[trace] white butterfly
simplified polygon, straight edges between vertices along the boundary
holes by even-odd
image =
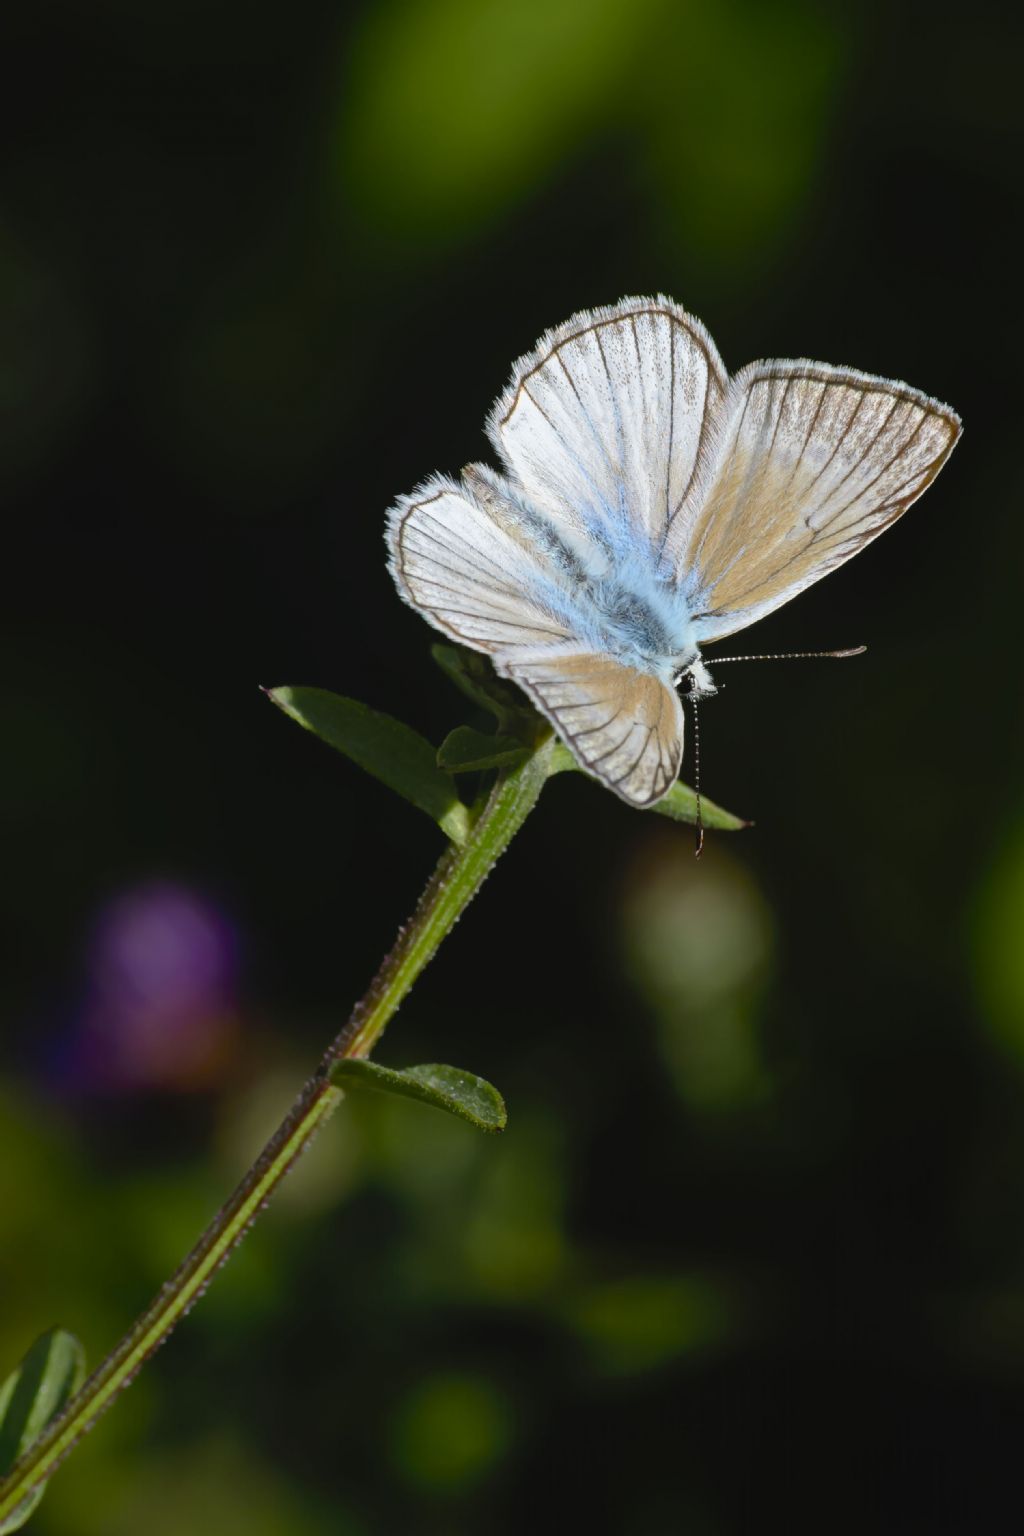
[[[498,672],[519,684],[587,770],[633,806],[649,806],[667,793],[681,768],[684,721],[676,686],[687,675],[694,693],[714,691],[700,648],[756,621],[852,556],[898,518],[935,478],[961,432],[953,410],[902,383],[806,360],[754,362],[730,380],[707,330],[673,301],[629,298],[610,308],[581,313],[545,336],[514,368],[510,384],[491,410],[486,429],[506,473],[470,464],[460,481],[435,475],[389,510],[387,533],[392,573],[402,596],[438,629],[490,657]]]

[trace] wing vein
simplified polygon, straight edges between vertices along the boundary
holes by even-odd
[[[665,475],[665,532],[662,537],[661,548],[663,552],[672,518],[670,513],[671,497],[671,478],[674,453],[675,403],[675,380],[676,360],[675,355],[676,329],[675,324],[670,324],[670,384],[669,407],[669,429],[668,450]]]
[[[824,508],[838,489],[844,485],[869,456],[878,442],[882,434],[888,426],[898,406],[901,402],[894,398],[884,419],[878,426],[869,443],[865,445],[857,459],[852,460],[848,469],[841,479],[830,486],[820,506],[819,510]],[[867,397],[863,394],[861,400]]]
[[[837,511],[818,526],[822,529],[831,527],[853,505],[870,491],[873,486],[889,471],[902,455],[908,451],[920,433],[927,418],[923,413],[913,431],[897,448],[868,484],[861,488]]]
[[[840,447],[847,437],[866,398],[866,392],[861,391],[854,409],[836,441],[828,458],[821,466],[804,489],[803,494],[805,499],[812,488],[820,481],[822,476],[832,463]]]
[[[689,497],[702,457],[709,416],[707,407],[710,389],[710,369],[706,369],[700,428],[698,435],[698,440],[686,485],[671,515],[665,537],[667,537],[672,524]]]

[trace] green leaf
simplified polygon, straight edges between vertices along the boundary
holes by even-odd
[[[494,715],[503,729],[509,722],[535,717],[536,713],[518,688],[498,678],[490,662],[485,656],[465,648],[436,642],[431,647],[431,655],[436,663],[455,686],[477,706]]]
[[[314,687],[280,687],[264,691],[284,712],[432,817],[455,844],[464,843],[470,825],[468,808],[459,799],[452,777],[438,766],[434,746],[405,724],[354,700]]]
[[[696,823],[696,793],[689,786],[677,781],[662,799],[648,809],[653,812],[677,821]],[[701,800],[701,821],[707,829],[732,831],[746,829],[752,823],[727,811],[702,795]],[[585,772],[565,744],[558,741],[554,750],[550,775],[571,770]]]
[[[485,734],[466,725],[454,729],[446,738],[437,752],[437,765],[449,773],[462,773],[512,765],[522,762],[530,753],[530,749],[514,737]]]
[[[661,801],[650,807],[651,811],[677,821],[696,823],[697,798],[694,790],[678,780]],[[729,812],[708,799],[702,793],[700,803],[702,824],[705,828],[728,831],[742,830],[753,824]]]
[[[364,1059],[348,1059],[336,1062],[330,1072],[331,1082],[347,1090],[362,1088],[412,1098],[463,1119],[485,1132],[500,1132],[508,1121],[503,1097],[489,1082],[473,1074],[450,1066],[435,1064],[420,1065],[401,1070],[388,1068]]]
[[[0,1481],[6,1476],[80,1387],[85,1378],[85,1357],[81,1344],[72,1334],[60,1329],[53,1329],[36,1340],[21,1362],[0,1386]],[[0,1536],[18,1529],[25,1524],[42,1497],[45,1488],[44,1483],[30,1492],[14,1511],[0,1520]]]

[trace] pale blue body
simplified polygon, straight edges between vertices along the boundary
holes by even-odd
[[[584,513],[586,534],[555,527],[546,515],[520,503],[519,516],[543,547],[554,570],[551,578],[537,577],[530,583],[530,596],[572,633],[584,650],[611,656],[621,663],[671,683],[700,660],[691,596],[660,554],[639,532],[621,507],[617,516],[604,507],[599,513]]]

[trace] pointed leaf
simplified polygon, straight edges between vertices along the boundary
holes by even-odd
[[[662,799],[648,809],[653,812],[678,821],[696,824],[696,793],[688,786],[678,780]],[[749,827],[752,823],[727,811],[702,795],[701,800],[701,817],[703,825],[708,829],[735,831]],[[571,771],[584,772],[570,750],[560,740],[555,746],[550,774]]]
[[[354,700],[314,687],[280,687],[265,690],[273,702],[292,718],[432,817],[453,842],[463,843],[469,828],[469,811],[458,797],[452,777],[438,766],[434,747],[406,724]]]
[[[36,1340],[21,1362],[0,1386],[0,1481],[5,1477],[82,1384],[85,1374],[84,1350],[76,1338],[65,1330],[53,1329]],[[44,1484],[35,1489],[8,1515],[0,1519],[0,1536],[19,1529],[28,1519],[46,1490]]]
[[[489,735],[467,726],[459,726],[449,733],[436,754],[438,766],[450,773],[462,773],[512,765],[522,762],[530,753],[530,749],[514,737],[502,735]]]
[[[402,1070],[388,1068],[364,1059],[349,1059],[336,1062],[330,1072],[331,1081],[346,1090],[362,1088],[412,1098],[463,1119],[487,1133],[504,1130],[507,1120],[506,1108],[500,1093],[486,1080],[463,1070],[440,1064],[419,1065]]]
[[[684,783],[677,781],[663,798],[651,807],[651,811],[674,820],[695,824],[697,803],[695,791]],[[704,828],[728,831],[742,830],[753,824],[729,812],[707,798],[702,793],[700,801],[701,819]]]

